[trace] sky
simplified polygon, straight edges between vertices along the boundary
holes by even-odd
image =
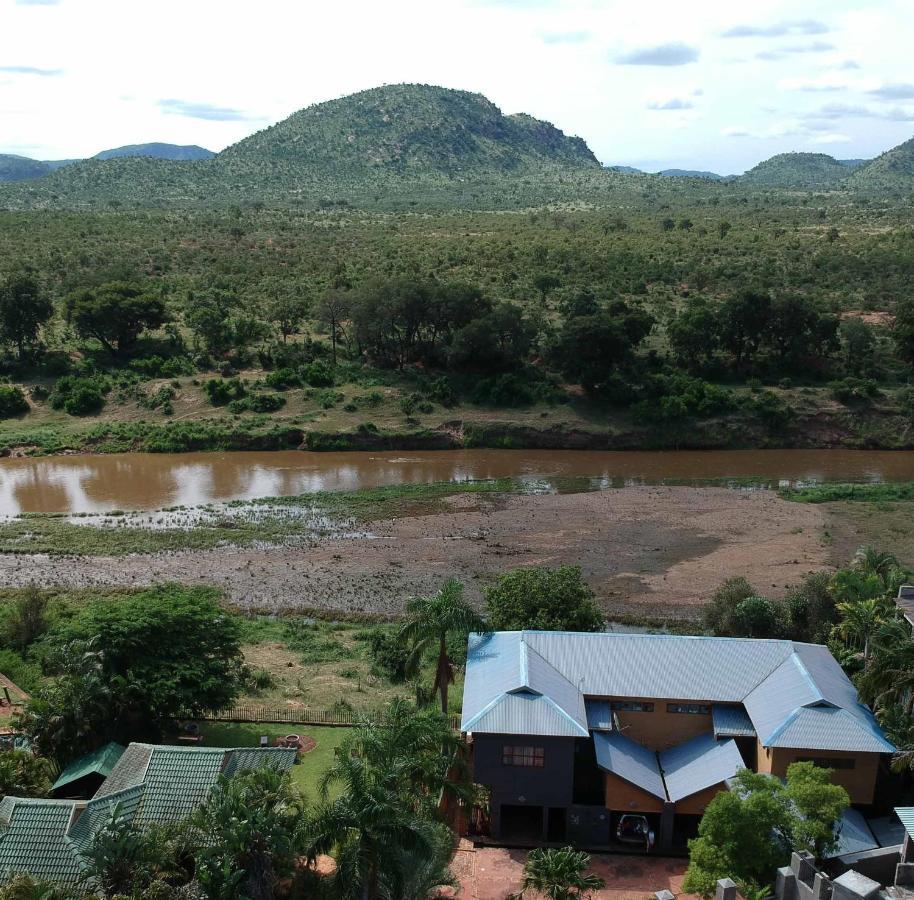
[[[650,171],[675,167],[738,173],[775,154],[788,151],[824,152],[839,158],[870,158],[914,136],[914,0],[497,0],[64,0],[0,0],[0,151],[43,159],[85,157],[107,148],[150,141],[201,145],[216,151],[308,105],[387,83],[416,82],[481,92],[507,113],[526,112],[584,138],[602,163],[630,165]]]

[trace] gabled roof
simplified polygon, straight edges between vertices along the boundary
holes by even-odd
[[[110,742],[97,750],[74,761],[63,770],[53,785],[52,790],[56,791],[89,775],[99,775],[105,778],[109,776],[113,768],[125,751],[123,746],[114,742]]]
[[[37,800],[7,797],[0,804],[0,877],[12,874],[27,874],[72,884],[80,877],[82,852],[90,846],[99,829],[111,819],[114,812],[139,826],[178,821],[201,805],[221,774],[231,775],[265,765],[287,771],[295,761],[296,750],[283,748],[250,748],[228,749],[131,744],[120,756],[108,777],[90,801],[56,800]]]
[[[502,665],[503,656],[492,667],[492,680],[484,686],[483,697],[489,701],[475,709],[472,715],[463,714],[462,730],[492,733],[587,737],[589,733],[583,695],[580,691],[525,642],[522,635],[516,639],[510,634],[506,642],[511,648],[503,655],[509,657],[509,665]]]
[[[570,736],[588,728],[585,699],[650,698],[733,705],[744,704],[751,727],[764,745],[799,749],[886,753],[895,750],[881,732],[871,713],[859,700],[854,687],[826,647],[789,641],[662,635],[522,631],[470,635],[464,694],[462,730],[475,732]],[[531,703],[508,702],[506,695],[525,693],[542,699]],[[740,734],[751,734],[743,719]],[[498,731],[510,723],[511,732]]]
[[[675,802],[728,780],[745,767],[740,753],[733,739],[717,741],[711,733],[706,733],[659,754],[660,766],[670,801]]]
[[[899,807],[893,809],[904,827],[907,834],[914,841],[914,807]]]
[[[612,773],[658,798],[665,801],[667,796],[657,754],[618,732],[598,733],[593,736],[597,765],[605,771]]]

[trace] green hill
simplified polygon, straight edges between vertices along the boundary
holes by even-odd
[[[849,168],[827,154],[795,152],[776,155],[752,168],[736,180],[739,184],[757,187],[775,187],[799,189],[828,189],[837,187],[849,174]]]
[[[849,181],[852,186],[865,190],[893,190],[914,188],[914,138],[890,150],[854,171]]]
[[[15,182],[42,177],[50,172],[51,168],[47,163],[40,161],[20,156],[7,154],[0,154],[0,182]]]
[[[178,161],[190,161],[210,159],[217,155],[211,151],[197,145],[178,145],[166,143],[153,142],[133,145],[127,145],[117,148],[102,151],[95,155],[95,159],[103,160],[126,157],[149,157],[160,159]]]
[[[243,168],[257,169],[270,163],[300,168],[316,174],[433,174],[464,175],[475,172],[512,172],[550,165],[598,167],[599,163],[582,139],[567,136],[550,124],[525,115],[506,116],[482,95],[425,85],[392,85],[370,90],[308,107],[222,151],[217,162],[236,171]]]
[[[702,170],[673,169],[660,170],[657,174],[662,176],[669,177],[699,178],[717,181],[723,180],[724,176],[718,174],[710,171]]]

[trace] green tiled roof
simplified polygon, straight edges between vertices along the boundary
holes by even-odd
[[[91,801],[21,799],[8,797],[0,803],[0,876],[21,872],[72,884],[79,878],[82,852],[90,846],[95,835],[117,810],[120,815],[141,826],[181,820],[202,804],[222,773],[230,777],[240,772],[267,765],[286,771],[295,763],[296,751],[283,748],[249,748],[229,749],[131,744],[119,757],[105,781]]]
[[[53,786],[54,791],[90,775],[97,774],[107,779],[114,767],[126,750],[123,746],[115,742],[111,742],[91,753],[84,756],[73,762],[63,770]]]
[[[68,883],[76,882],[80,874],[79,858],[65,837],[76,808],[81,805],[76,801],[41,800],[6,797],[0,805],[0,874],[7,876],[15,874],[26,874]]]

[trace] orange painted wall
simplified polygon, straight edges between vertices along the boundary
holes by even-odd
[[[785,777],[788,766],[799,758],[813,756],[831,758],[853,759],[855,764],[853,769],[832,769],[832,782],[844,787],[848,792],[851,802],[857,804],[872,804],[879,764],[879,754],[835,751],[812,751],[800,749],[779,748],[767,749],[758,744],[758,771],[773,774],[779,777]]]
[[[699,815],[704,813],[706,807],[716,795],[722,791],[727,790],[726,784],[722,782],[717,785],[713,786],[681,800],[675,806],[675,812],[678,814],[688,814]]]
[[[616,712],[623,735],[655,751],[662,751],[699,735],[713,730],[712,718],[710,714],[667,713],[667,703],[679,702],[674,699],[644,698],[636,702],[650,702],[654,704],[654,712],[632,712],[620,711]]]
[[[610,773],[605,773],[605,804],[606,808],[613,811],[634,812],[661,812],[663,808],[663,800]]]

